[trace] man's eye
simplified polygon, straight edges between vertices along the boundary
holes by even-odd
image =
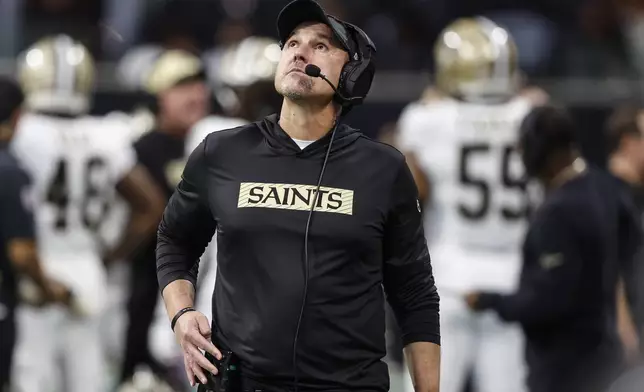
[[[320,50],[324,50],[327,49],[326,45],[322,44],[318,44],[317,46],[316,44],[316,49]]]
[[[294,47],[296,45],[296,41],[292,40],[294,41],[291,41],[287,44],[289,48],[290,47]]]

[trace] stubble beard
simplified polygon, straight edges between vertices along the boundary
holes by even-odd
[[[313,88],[313,81],[308,78],[299,80],[296,87],[287,86],[286,88],[282,88],[281,94],[286,98],[292,101],[298,101],[304,99],[308,95],[307,93],[311,92]]]

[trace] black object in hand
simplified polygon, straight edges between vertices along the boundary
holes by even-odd
[[[207,384],[201,384],[198,380],[199,386],[197,392],[237,392],[241,391],[238,363],[237,357],[230,351],[221,350],[222,356],[222,360],[217,360],[214,356],[207,352],[206,352],[205,356],[218,370],[217,376],[206,371]]]

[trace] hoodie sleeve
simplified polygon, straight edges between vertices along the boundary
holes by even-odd
[[[391,192],[390,203],[385,230],[384,247],[384,261],[383,284],[386,295],[402,331],[404,345],[420,341],[440,344],[439,309],[439,296],[435,285],[429,253],[425,237],[416,187],[409,169],[403,159]]]
[[[199,259],[215,233],[216,223],[208,206],[207,189],[207,164],[205,160],[207,137],[190,155],[179,184],[168,202],[158,229],[156,254],[157,266],[157,276],[161,292],[170,283],[175,280],[182,279],[188,280],[195,285],[197,277]]]

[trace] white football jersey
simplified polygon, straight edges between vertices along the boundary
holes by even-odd
[[[186,147],[186,157],[188,157],[193,150],[204,140],[207,135],[213,132],[234,128],[247,124],[248,122],[243,119],[211,115],[198,122],[188,134],[186,138],[185,149]]]
[[[526,227],[529,204],[523,181],[523,167],[516,147],[520,123],[531,107],[530,100],[519,97],[505,103],[492,105],[466,103],[447,98],[426,102],[411,103],[404,111],[399,122],[399,144],[401,149],[413,152],[420,166],[430,178],[434,201],[426,216],[426,228],[438,274],[443,273],[442,285],[449,289],[511,289],[515,283],[519,268],[521,245]]]
[[[116,194],[115,185],[132,169],[136,162],[135,152],[129,142],[128,129],[104,121],[98,117],[87,117],[68,119],[27,113],[20,122],[11,147],[33,177],[37,198],[36,217],[40,248],[46,258],[79,257],[83,255],[95,258],[99,250],[97,246],[97,231],[108,214]]]

